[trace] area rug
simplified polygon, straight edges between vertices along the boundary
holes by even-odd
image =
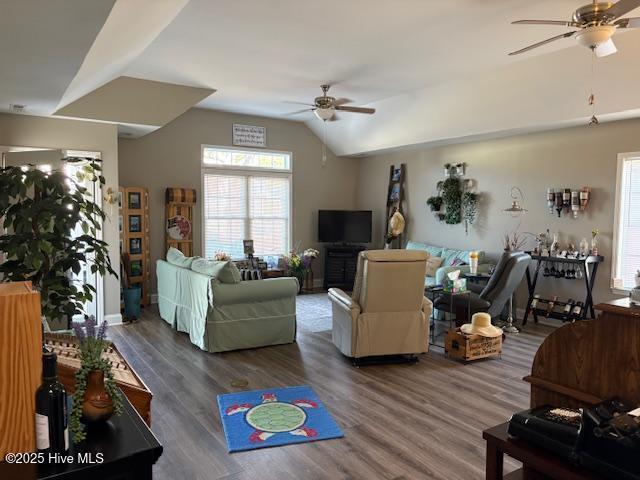
[[[296,296],[296,314],[299,331],[315,333],[327,331],[332,329],[332,310],[331,303],[326,292],[319,294],[307,294]]]
[[[312,388],[308,386],[290,387],[251,391],[219,395],[217,399],[229,452],[233,452],[344,437],[342,432],[329,413],[319,400]]]

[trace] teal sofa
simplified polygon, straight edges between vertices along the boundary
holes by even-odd
[[[429,276],[425,277],[425,286],[442,285],[447,274],[452,271],[456,270],[460,270],[462,274],[470,272],[469,259],[469,254],[474,250],[458,250],[412,241],[409,240],[405,248],[409,250],[420,250],[425,251],[432,257],[439,257],[443,258],[443,262],[440,268],[436,269],[435,276]],[[478,254],[478,273],[488,273],[492,265],[485,263],[485,255],[484,251],[476,250]]]
[[[178,331],[187,333],[192,343],[201,349],[211,352],[219,352],[295,342],[296,332],[296,297],[298,290],[297,279],[288,277],[255,281],[235,281],[235,275],[213,276],[192,270],[188,256],[183,261],[173,263],[163,260],[157,260],[158,304],[161,318]]]

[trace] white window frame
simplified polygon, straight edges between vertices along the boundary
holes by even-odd
[[[222,175],[233,175],[242,176],[248,178],[253,176],[285,178],[289,179],[289,198],[288,213],[289,217],[285,255],[292,249],[293,220],[293,156],[292,152],[269,149],[262,149],[256,148],[220,146],[207,144],[201,144],[201,189],[203,202],[201,210],[201,236],[202,254],[205,255],[205,221],[206,223],[204,202],[205,197],[204,186],[204,180],[205,174]],[[217,149],[231,151],[241,151],[266,154],[283,154],[289,156],[289,169],[274,169],[257,167],[228,165],[212,165],[204,163],[204,152],[205,148]],[[248,194],[246,200],[246,208],[247,216],[245,219],[245,232],[250,232],[249,205],[250,199]]]
[[[615,203],[612,253],[612,263],[610,284],[613,294],[628,295],[630,289],[616,287],[613,282],[618,276],[619,245],[620,237],[620,220],[622,204],[622,179],[625,161],[634,158],[640,158],[640,151],[632,152],[619,153],[617,157],[617,167],[616,182]]]

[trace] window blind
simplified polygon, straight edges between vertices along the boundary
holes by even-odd
[[[258,256],[287,254],[290,248],[290,214],[291,206],[290,189],[291,175],[287,172],[273,172],[273,170],[283,167],[290,169],[290,155],[281,153],[234,151],[204,146],[203,151],[204,255],[210,259],[219,251],[223,251],[233,258],[244,258],[242,239],[250,239],[254,240],[254,252]],[[250,170],[241,171],[238,167],[249,166]],[[220,167],[206,168],[215,163]],[[247,162],[238,166],[239,161]]]
[[[613,287],[628,289],[635,287],[635,274],[640,268],[640,155],[623,157],[619,181],[618,200],[618,209],[616,221],[616,262],[614,266]]]

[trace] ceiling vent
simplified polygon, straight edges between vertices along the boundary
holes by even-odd
[[[26,105],[22,104],[10,104],[10,108],[11,112],[16,113],[24,113],[25,109],[26,109]]]

